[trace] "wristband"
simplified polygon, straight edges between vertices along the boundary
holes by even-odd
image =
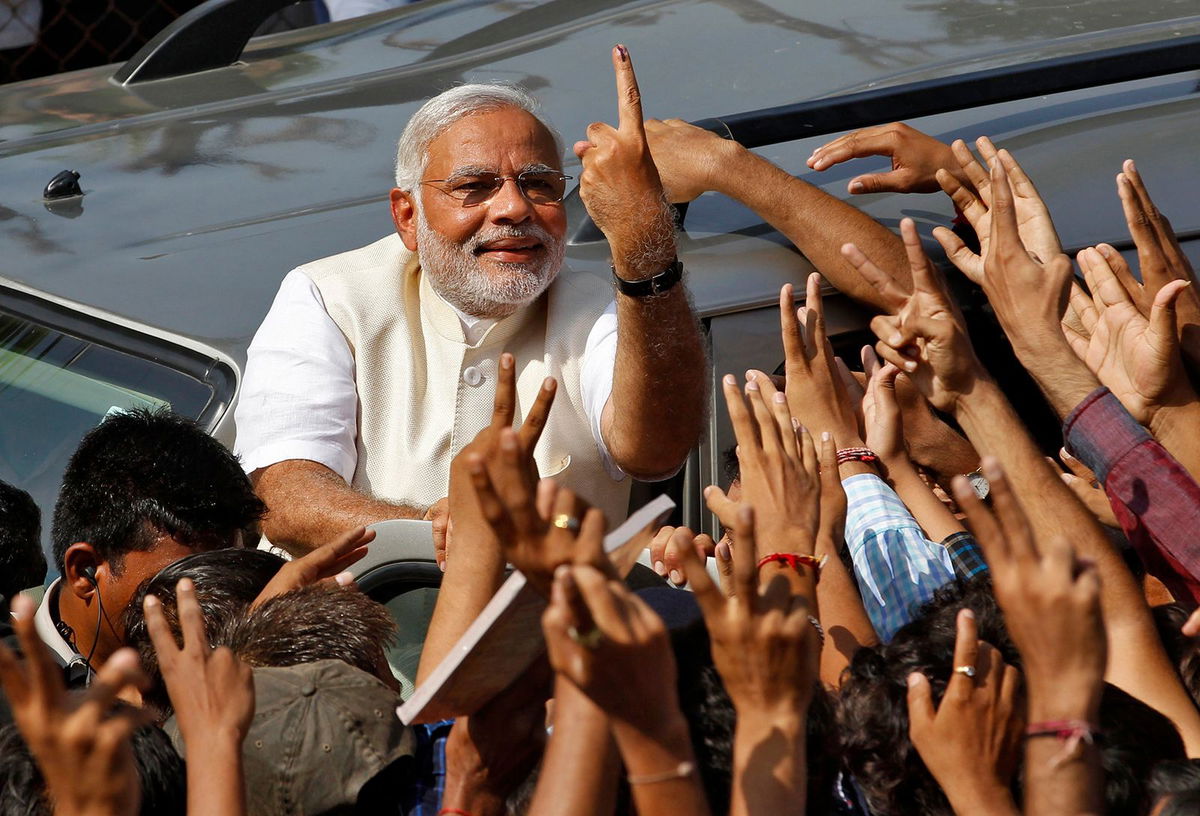
[[[879,458],[877,454],[869,448],[863,447],[852,447],[838,450],[836,454],[837,465],[840,465],[855,461],[866,463],[878,462]]]
[[[683,265],[677,258],[660,273],[649,278],[630,281],[622,278],[616,274],[615,266],[611,267],[614,282],[619,292],[630,297],[642,298],[660,295],[670,290],[681,280],[683,272]]]
[[[1050,764],[1053,769],[1074,757],[1078,748],[1081,743],[1092,746],[1102,739],[1102,734],[1098,728],[1083,720],[1061,720],[1059,721],[1043,721],[1030,723],[1025,730],[1025,738],[1054,737],[1064,744],[1063,750],[1052,759]]]
[[[808,616],[808,620],[815,630],[819,639],[819,646],[824,647],[825,639],[826,638],[824,629],[819,620],[814,616]]]
[[[812,555],[788,553],[772,553],[760,559],[756,568],[760,570],[768,564],[774,563],[791,568],[799,573],[801,565],[809,567],[814,572],[814,583],[819,581],[821,569],[828,556],[823,556],[819,559]]]

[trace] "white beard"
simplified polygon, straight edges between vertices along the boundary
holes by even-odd
[[[565,241],[552,236],[543,228],[532,225],[484,228],[462,243],[456,243],[429,227],[422,210],[417,211],[417,239],[422,268],[428,275],[431,287],[446,301],[464,313],[475,317],[496,319],[506,317],[537,299],[553,281],[561,267],[565,253]],[[533,237],[546,248],[542,260],[531,263],[509,263],[491,262],[484,266],[475,252],[480,246],[499,238]]]

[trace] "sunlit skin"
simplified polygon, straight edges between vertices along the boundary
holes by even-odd
[[[505,176],[514,176],[528,169],[545,168],[561,171],[561,161],[552,136],[533,116],[517,108],[502,109],[466,116],[450,126],[429,145],[424,180],[449,178],[467,168],[490,171]],[[413,194],[394,188],[391,193],[391,207],[396,228],[408,249],[417,250],[417,215],[410,196],[419,195],[428,225],[449,240],[461,244],[486,227],[533,224],[560,238],[566,234],[566,216],[561,202],[550,204],[531,204],[521,193],[515,181],[507,181],[491,200],[469,207],[431,185],[421,184]],[[503,238],[489,243],[479,255],[480,268],[490,274],[489,266],[498,263],[527,263],[540,260],[547,251],[543,245],[526,238]]]

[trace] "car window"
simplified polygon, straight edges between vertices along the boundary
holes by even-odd
[[[49,553],[50,514],[67,461],[84,435],[112,412],[137,408],[167,408],[197,419],[214,398],[213,386],[165,365],[42,324],[0,308],[0,479],[30,492],[43,512],[43,547]]]

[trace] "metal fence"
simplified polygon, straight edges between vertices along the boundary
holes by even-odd
[[[177,17],[199,4],[202,0],[0,0],[0,82],[8,82],[126,60],[151,38]],[[316,19],[315,0],[308,0],[285,9],[263,24],[260,34],[311,25]]]

